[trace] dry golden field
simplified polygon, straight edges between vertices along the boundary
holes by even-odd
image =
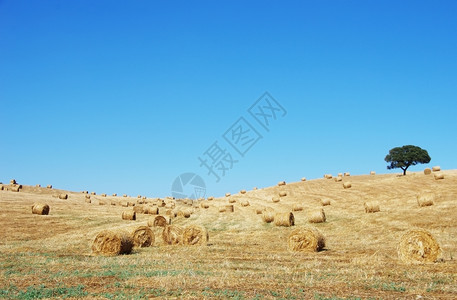
[[[205,226],[209,233],[209,240],[205,246],[164,245],[161,237],[162,227],[151,227],[156,235],[153,247],[134,249],[130,255],[108,256],[96,256],[91,251],[92,243],[98,232],[107,229],[132,231],[155,216],[138,213],[135,221],[121,220],[122,212],[133,208],[120,206],[122,201],[138,202],[138,198],[91,195],[92,203],[85,203],[85,194],[24,185],[20,192],[0,190],[0,298],[34,299],[38,298],[139,299],[158,297],[172,299],[227,299],[457,299],[457,170],[445,170],[443,180],[435,180],[433,174],[425,175],[421,172],[410,173],[406,176],[388,175],[368,175],[343,177],[342,182],[324,178],[297,182],[255,190],[248,190],[243,194],[230,190],[235,212],[219,212],[219,207],[229,204],[229,198],[223,197],[205,202],[209,208],[202,208],[201,203],[185,204],[176,199],[175,211],[192,208],[193,213],[188,219],[181,216],[172,219],[172,224],[180,226],[195,224]],[[408,229],[425,229],[432,233],[442,248],[443,254],[437,263],[407,264],[399,261],[396,247],[401,237]],[[292,230],[306,226],[317,227],[326,237],[326,248],[319,252],[289,252],[288,247],[288,235]],[[303,210],[294,211],[295,227],[279,227],[262,221],[262,215],[255,213],[258,207],[270,207],[278,212],[287,212],[301,206]],[[433,206],[419,207],[415,195],[426,191],[434,192],[437,197]],[[326,222],[309,224],[308,212],[321,208],[325,210]],[[47,203],[50,207],[49,215],[34,215],[31,208],[35,202]],[[381,211],[374,213],[365,213],[364,203],[368,201],[377,201]],[[158,205],[157,199],[146,199],[150,206]],[[342,184],[349,181],[353,184],[351,188],[344,189]],[[58,199],[60,193],[68,193],[68,199]],[[158,213],[163,214],[170,208],[160,207]],[[322,206],[321,200],[330,200],[330,205]],[[272,197],[278,197],[280,202],[273,202]]]

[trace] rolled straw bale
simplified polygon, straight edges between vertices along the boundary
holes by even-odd
[[[219,212],[222,213],[222,212],[226,212],[226,207],[224,206],[220,206],[219,208]]]
[[[144,213],[146,214],[157,215],[159,214],[159,208],[155,206],[149,206],[145,207]]]
[[[241,206],[246,207],[250,205],[249,201],[244,199],[240,201]]]
[[[236,199],[232,198],[231,196],[228,200],[229,203],[236,203]]]
[[[137,199],[136,203],[139,204],[144,204],[144,200],[142,199]]]
[[[99,200],[98,203],[100,205],[106,205],[106,201],[102,200]]]
[[[308,214],[308,221],[311,223],[321,223],[326,222],[326,217],[325,213],[323,209],[320,209],[312,211]]]
[[[141,199],[143,197],[141,195],[137,195],[137,198]]]
[[[148,198],[145,196],[143,196],[142,199],[145,200]]]
[[[289,212],[285,213],[276,213],[274,217],[274,224],[277,226],[282,226],[287,227],[294,226],[294,216],[292,212]]]
[[[64,193],[60,193],[62,194],[59,194],[58,198],[63,200],[68,199],[68,194]]]
[[[163,231],[162,234],[162,238],[165,244],[171,245],[175,245],[181,243],[182,239],[183,228],[173,225],[169,226],[166,226]]]
[[[259,188],[255,187],[254,186],[253,190],[257,190]]]
[[[49,189],[52,189],[52,185],[47,185],[48,190]]]
[[[276,203],[280,201],[280,198],[275,196],[276,197],[272,197],[272,202]]]
[[[128,197],[127,194],[123,194],[123,197]]]
[[[425,168],[424,170],[424,174],[426,175],[430,175],[432,172],[433,171],[429,168]]]
[[[106,197],[107,196],[106,193],[102,193],[101,196],[102,197]]]
[[[11,186],[12,185],[18,184],[17,183],[15,179],[11,179],[10,182]]]
[[[82,191],[83,194],[88,194],[88,191]]]
[[[117,196],[117,193],[113,193],[112,196],[115,197]]]
[[[132,236],[126,232],[122,231],[117,232],[113,231],[106,230],[99,233],[96,237],[92,245],[92,250],[94,254],[109,255],[111,256],[123,254],[130,254],[133,247],[134,242]]]
[[[89,194],[93,195],[96,195],[96,192],[92,192]]]
[[[201,203],[201,207],[205,209],[208,209],[209,207],[209,203],[205,201]]]
[[[370,175],[376,175],[376,172],[374,171],[370,171]]]
[[[287,192],[285,191],[280,191],[279,194],[280,197],[284,197],[287,196]]]
[[[436,197],[434,193],[429,193],[429,192],[427,193],[421,193],[416,196],[418,205],[420,207],[430,206],[434,205],[434,201]]]
[[[159,215],[154,218],[152,226],[155,227],[165,227],[170,224],[170,219],[168,219],[163,216],[161,216]]]
[[[136,220],[136,212],[132,211],[134,210],[129,210],[127,211],[123,211],[122,214],[122,219],[125,220]]]
[[[4,190],[4,187],[1,183],[0,186],[0,190]]]
[[[331,203],[330,199],[321,199],[321,205],[324,206],[331,205]]]
[[[293,230],[290,234],[288,238],[288,247],[290,251],[309,252],[314,252],[321,251],[325,246],[325,239],[321,232],[317,228],[306,227],[300,228]]]
[[[401,261],[408,263],[420,264],[422,263],[435,262],[441,257],[442,253],[440,246],[436,240],[431,233],[425,230],[421,229],[415,229],[407,232],[401,237],[398,246],[398,255]]]
[[[14,185],[12,186],[11,186],[9,190],[13,192],[19,192],[20,190],[19,185]]]
[[[226,205],[225,207],[225,211],[228,212],[234,212],[234,205]]]
[[[343,188],[346,189],[348,189],[352,187],[352,186],[351,182],[344,182],[343,184]]]
[[[145,209],[143,205],[137,205],[133,207],[133,211],[137,213],[144,213],[144,209]]]
[[[185,245],[206,245],[206,244],[209,239],[209,238],[208,232],[205,227],[196,225],[192,225],[185,227],[182,233],[182,243]]]
[[[440,166],[433,166],[432,169],[433,172],[436,172],[441,171],[441,170]]]
[[[301,181],[306,181],[306,179],[307,178],[303,177],[302,176]]]
[[[110,205],[115,206],[117,205],[117,201],[111,200],[110,203]]]
[[[378,202],[376,201],[369,201],[364,203],[365,212],[368,213],[373,213],[378,212],[380,211],[380,207]]]
[[[262,213],[262,220],[267,223],[270,223],[274,221],[275,217],[275,212],[272,210],[265,209]]]
[[[339,177],[335,177],[334,180],[336,182],[340,182],[344,179],[343,178],[338,176]]]
[[[337,177],[343,177],[343,173],[339,173],[338,172]]]
[[[330,174],[324,174],[324,178],[327,179],[331,179],[334,177]]]
[[[211,196],[206,199],[209,201],[215,200],[214,199],[214,197]]]
[[[444,174],[442,173],[438,173],[434,174],[434,179],[436,180],[440,180],[444,179]]]
[[[280,181],[279,183],[278,181],[278,186],[282,186],[286,185],[286,182],[284,181]]]
[[[258,207],[255,209],[256,213],[257,214],[262,214],[264,209],[263,207]]]
[[[240,193],[242,194],[246,194],[246,190],[241,190]]]
[[[175,218],[177,216],[177,212],[176,211],[171,209],[167,209],[165,212],[165,215],[170,217],[171,218]]]
[[[225,197],[230,197],[231,195],[231,193],[227,193],[226,192]]]
[[[121,201],[120,203],[122,207],[128,207],[128,202],[126,201]]]
[[[36,186],[34,187],[40,188],[42,186],[40,184],[36,184]]]
[[[32,206],[32,214],[43,215],[48,215],[50,210],[50,207],[48,206],[50,205],[37,203]]]
[[[174,209],[176,205],[175,204],[174,202],[169,202],[171,203],[167,203],[165,206],[165,208],[170,209]]]
[[[293,207],[294,208],[291,210],[295,211],[303,211],[303,209],[304,209],[302,205],[298,204],[294,204]]]
[[[187,208],[189,209],[183,209],[182,212],[184,218],[188,218],[192,215],[193,211],[191,208]]]
[[[345,176],[350,176],[350,173],[349,172],[345,172],[344,175]]]
[[[154,234],[151,229],[147,226],[141,226],[137,228],[132,232],[132,235],[134,247],[149,247],[153,245],[155,241],[155,237]]]
[[[135,202],[131,201],[127,201],[127,206],[130,207],[134,207],[135,206]]]

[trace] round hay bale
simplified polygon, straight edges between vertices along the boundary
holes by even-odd
[[[423,207],[430,206],[434,205],[434,201],[436,197],[434,193],[421,193],[416,196],[417,202],[419,207]]]
[[[133,207],[133,211],[136,213],[144,213],[144,209],[145,209],[143,205],[137,205]]]
[[[120,203],[122,207],[128,207],[128,202],[124,201],[121,201]]]
[[[432,169],[433,172],[436,172],[441,171],[441,170],[440,166],[433,166]]]
[[[401,261],[408,263],[420,264],[423,263],[435,262],[441,257],[442,253],[440,246],[430,232],[420,229],[412,230],[405,233],[400,239],[398,246],[398,255]]]
[[[287,192],[285,191],[280,191],[279,194],[280,197],[284,197],[287,196]]]
[[[344,175],[345,176],[350,176],[350,173],[349,172],[345,172]]]
[[[185,227],[182,233],[182,243],[185,245],[206,245],[206,244],[209,239],[208,231],[207,231],[205,227],[201,226],[194,225],[190,225],[190,226]]]
[[[168,216],[170,217],[168,218],[173,218],[177,217],[177,213],[176,211],[171,209],[167,209],[165,212],[165,215]]]
[[[275,214],[274,219],[274,224],[277,226],[282,226],[287,227],[294,226],[294,220],[295,222],[294,216],[292,212],[288,212],[286,213],[279,213]]]
[[[62,193],[63,194],[59,194],[58,198],[63,200],[68,199],[68,194]]]
[[[32,206],[32,214],[43,215],[48,215],[50,211],[50,207],[48,206],[50,205],[37,203]]]
[[[127,210],[129,211],[123,211],[122,214],[122,219],[125,220],[136,220],[136,212],[132,210]]]
[[[111,200],[110,203],[110,205],[115,206],[117,205],[117,202],[113,200]]]
[[[351,182],[344,182],[343,184],[343,188],[346,189],[348,189],[352,187],[352,186]]]
[[[226,207],[224,206],[220,206],[219,209],[220,214],[221,213],[226,212]]]
[[[331,179],[334,177],[330,174],[324,174],[324,178],[327,179]]]
[[[230,197],[231,195],[231,193],[227,193],[226,192],[225,197]]]
[[[191,214],[192,216],[193,210],[190,208],[182,210],[182,214],[184,218],[190,218]]]
[[[113,197],[117,197],[117,193],[113,193],[112,195]]]
[[[1,183],[0,186],[0,190],[4,190],[4,187]]]
[[[177,226],[172,225],[170,226],[166,226],[163,231],[162,234],[162,238],[165,244],[172,245],[176,245],[180,243],[181,243],[183,230],[182,228]]]
[[[153,223],[151,227],[165,227],[169,225],[170,223],[170,219],[165,218],[164,216],[157,216],[153,219]]]
[[[436,180],[440,180],[444,179],[444,174],[442,173],[438,173],[434,174],[434,179]]]
[[[136,203],[132,201],[127,201],[127,206],[130,207],[134,207]]]
[[[225,207],[225,211],[230,213],[234,212],[234,205],[226,205]]]
[[[248,200],[243,199],[243,200],[240,201],[241,206],[245,207],[250,206],[250,204]]]
[[[152,231],[148,226],[140,226],[133,231],[132,235],[134,247],[149,247],[154,245],[155,239],[154,233]]]
[[[106,197],[107,196],[106,193],[102,193],[101,196],[102,197]]]
[[[240,193],[242,194],[246,194],[246,190],[241,190]]]
[[[209,207],[209,203],[205,201],[201,203],[201,207],[205,209],[208,209]]]
[[[280,199],[279,197],[272,197],[272,202],[277,203],[281,200]]]
[[[232,198],[231,196],[228,200],[229,203],[236,203],[236,199]]]
[[[267,223],[270,223],[274,221],[275,217],[275,212],[272,210],[265,209],[262,213],[262,220]]]
[[[82,191],[83,194],[88,194],[88,191]]]
[[[206,199],[209,201],[215,200],[214,199],[214,197],[211,196]]]
[[[92,192],[89,194],[93,195],[96,195],[96,192]]]
[[[322,250],[325,246],[325,239],[322,233],[316,228],[304,227],[306,228],[299,228],[294,230],[289,234],[288,241],[288,247],[290,251],[307,252],[317,252]]]
[[[343,178],[338,176],[339,177],[335,177],[334,180],[336,182],[340,182],[344,179]]]
[[[9,190],[13,192],[19,192],[20,190],[20,189],[19,185],[15,185],[11,187],[10,188]]]
[[[338,172],[337,177],[343,177],[343,173],[339,173]]]
[[[106,230],[99,233],[96,237],[92,245],[92,250],[94,254],[106,255],[111,256],[123,254],[130,254],[132,250],[133,246],[133,240],[131,235],[126,232],[122,231],[117,232]]]
[[[370,175],[376,175],[376,172],[374,171],[370,171]]]
[[[97,201],[99,202],[99,205],[106,205],[106,201],[102,200]]]
[[[40,188],[42,186],[40,184],[36,184],[36,186],[34,187]]]
[[[166,209],[174,209],[176,205],[175,204],[174,202],[169,202],[171,203],[167,203],[165,206]]]
[[[330,199],[321,199],[321,204],[322,206],[326,206],[331,205],[331,203]]]
[[[12,185],[18,184],[17,183],[15,179],[11,179],[10,182],[11,186]]]
[[[52,185],[47,185],[48,190],[49,189],[52,189]]]
[[[253,190],[257,190],[259,188],[255,187],[254,186]]]
[[[278,181],[278,186],[285,186],[286,184],[286,182],[284,181],[280,181],[279,183]]]
[[[308,217],[308,221],[311,223],[321,223],[326,222],[326,217],[325,213],[323,209],[317,209],[319,210],[315,210],[309,213]]]
[[[88,197],[89,198],[85,197],[85,203],[89,203],[90,205],[91,201],[90,196]]]
[[[158,215],[159,213],[159,208],[154,206],[155,207],[149,206],[148,206],[144,209],[144,213],[147,214],[154,215]]]
[[[257,207],[255,210],[256,214],[262,214],[264,209],[263,207]]]
[[[301,181],[305,182],[303,181],[306,181],[306,179],[307,178],[303,177],[302,176]]]
[[[143,197],[141,195],[137,195],[137,198],[141,199]]]
[[[127,194],[123,194],[123,197],[128,197]]]
[[[380,207],[378,202],[376,201],[369,201],[364,203],[365,212],[368,213],[373,213],[378,212],[380,211]]]
[[[425,168],[424,170],[424,174],[426,175],[430,175],[432,172],[433,171],[429,168]]]
[[[303,211],[303,209],[304,209],[302,205],[298,204],[294,204],[293,207],[294,208],[291,210],[295,211]]]

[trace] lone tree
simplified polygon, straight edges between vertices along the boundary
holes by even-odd
[[[403,171],[403,175],[406,175],[406,171],[411,165],[415,165],[419,163],[423,164],[425,163],[429,163],[431,159],[427,151],[417,146],[411,145],[406,145],[401,147],[396,147],[390,150],[388,155],[385,158],[386,163],[387,162],[391,164],[387,166],[387,169],[401,168]]]

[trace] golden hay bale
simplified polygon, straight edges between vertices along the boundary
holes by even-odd
[[[163,216],[157,216],[153,219],[152,226],[153,227],[165,227],[170,224],[171,220],[166,218]]]
[[[255,187],[254,186],[253,190],[257,190],[259,188]]]
[[[147,206],[146,208],[145,206],[144,212],[145,214],[158,215],[159,213],[159,209],[160,208],[156,207]]]
[[[117,196],[117,193],[113,193],[112,196],[115,197]]]
[[[122,207],[128,207],[128,202],[124,201],[121,201],[120,204]]]
[[[169,202],[171,203],[167,203],[165,206],[165,208],[170,209],[174,209],[176,205],[174,202]]]
[[[145,200],[148,198],[145,196],[143,196],[142,199]]]
[[[373,213],[378,212],[380,211],[380,207],[378,202],[376,201],[369,201],[364,203],[365,212],[368,213]]]
[[[433,166],[432,169],[433,172],[436,172],[441,171],[441,170],[440,166]]]
[[[52,185],[47,185],[48,190],[49,189],[52,189]]]
[[[123,211],[122,214],[122,219],[125,220],[136,220],[136,212],[132,211],[134,210],[129,210],[127,211]]]
[[[171,209],[167,209],[165,212],[165,215],[171,217],[169,218],[173,218],[177,217],[177,213],[176,211]]]
[[[434,201],[436,197],[434,193],[421,193],[416,196],[417,202],[419,207],[431,206],[434,205]]]
[[[398,246],[398,255],[401,261],[408,263],[413,263],[417,264],[431,262],[436,262],[441,256],[442,252],[440,246],[430,232],[420,229],[412,230],[405,233],[400,239]]]
[[[291,210],[295,211],[303,211],[303,209],[304,209],[302,205],[298,204],[294,204],[293,207],[294,208]]]
[[[184,218],[188,218],[192,215],[193,211],[191,208],[187,208],[189,209],[183,209],[182,211],[182,215]]]
[[[153,245],[155,241],[155,237],[154,234],[150,228],[146,226],[141,226],[137,228],[132,232],[133,243],[135,247],[149,247]]]
[[[101,197],[106,197],[107,196],[104,192],[103,194],[102,192]]]
[[[131,201],[127,201],[127,206],[130,207],[134,207],[135,206],[135,202]]]
[[[432,172],[433,171],[429,168],[425,168],[424,170],[424,174],[426,175],[430,175]]]
[[[59,194],[58,198],[63,200],[68,199],[68,194],[62,193],[63,194]]]
[[[307,178],[303,177],[302,176],[301,181],[306,181],[306,179]]]
[[[208,231],[207,231],[205,227],[201,226],[194,225],[190,225],[190,226],[185,227],[182,233],[182,243],[185,245],[206,245],[206,244],[209,239]]]
[[[304,228],[300,228],[293,230],[290,234],[288,238],[288,247],[290,251],[310,252],[314,252],[321,251],[325,246],[325,239],[321,232],[317,228],[306,227]]]
[[[89,194],[93,195],[96,195],[96,192],[92,192]]]
[[[444,174],[442,173],[438,173],[434,174],[434,179],[436,180],[440,180],[444,179]]]
[[[234,205],[226,205],[225,207],[225,211],[228,212],[234,212]]]
[[[274,224],[277,226],[282,226],[287,227],[294,226],[294,222],[295,222],[294,216],[292,212],[288,212],[286,213],[279,213],[275,214],[274,219]]]
[[[222,212],[226,212],[226,207],[224,206],[220,206],[219,208],[219,212],[222,213]]]
[[[100,200],[98,201],[99,205],[106,205],[106,201],[102,200]]]
[[[15,185],[11,187],[10,188],[9,190],[13,192],[19,192],[20,190],[20,186],[19,185]]]
[[[36,184],[36,186],[34,187],[40,188],[42,186],[40,184]]]
[[[136,213],[144,213],[144,209],[145,209],[143,205],[137,205],[133,207],[133,211]]]
[[[331,179],[334,177],[330,174],[324,174],[324,178],[327,179]]]
[[[344,175],[345,176],[350,176],[350,173],[349,172],[345,172]]]
[[[157,206],[160,207],[164,207],[166,206],[166,202],[162,199],[159,199],[157,202]],[[192,200],[190,203],[192,204]]]
[[[330,199],[321,199],[321,204],[322,206],[326,206],[331,205]]]
[[[339,173],[338,172],[337,177],[343,177],[343,173]]]
[[[280,197],[284,197],[287,196],[287,192],[285,191],[280,191],[279,194]]]
[[[162,234],[162,238],[165,244],[171,245],[175,245],[180,243],[182,240],[182,236],[183,230],[182,228],[177,226],[172,225],[170,226],[166,226],[163,231]]]
[[[257,207],[255,210],[256,214],[262,214],[264,209],[263,207]]]
[[[249,201],[244,199],[240,201],[241,206],[246,207],[250,205]]]
[[[141,199],[143,197],[141,195],[137,195],[137,198]]]
[[[231,195],[231,193],[227,193],[226,192],[225,197],[230,197]]]
[[[308,214],[308,221],[311,223],[321,223],[326,222],[326,217],[325,213],[323,209],[320,209],[312,211]]]
[[[123,194],[123,197],[128,197],[127,194]]]
[[[204,202],[201,203],[201,207],[205,209],[208,209],[209,207],[209,203],[204,201]]]
[[[278,181],[278,186],[282,186],[286,185],[286,182],[284,181],[280,181],[279,183]]]
[[[117,202],[112,200],[110,201],[110,205],[115,206],[117,205]]]
[[[209,201],[215,200],[214,199],[214,197],[211,196],[206,199]]]
[[[37,203],[32,206],[32,214],[43,215],[48,215],[50,210],[50,207],[48,206],[50,205]]]
[[[10,182],[10,184],[14,185],[17,184],[17,183],[15,179],[11,179]]]
[[[0,186],[0,190],[4,190],[4,187],[1,183]]]
[[[92,245],[92,250],[94,254],[108,255],[115,256],[113,255],[127,254],[131,253],[132,248],[134,243],[131,235],[126,232],[122,231],[117,232],[106,230],[99,233],[96,237]]]
[[[340,182],[344,179],[342,177],[338,176],[339,177],[335,177],[334,180],[336,182]]]
[[[236,203],[236,199],[232,198],[231,196],[228,200],[229,203]]]
[[[280,199],[279,197],[272,197],[272,202],[277,203],[281,200]]]
[[[344,182],[343,184],[343,188],[346,189],[348,189],[352,187],[352,186],[351,182]]]
[[[262,212],[262,220],[267,223],[269,223],[273,222],[275,218],[275,214],[274,210],[270,210],[266,209]]]
[[[370,175],[376,175],[376,172],[374,171],[370,171]]]

